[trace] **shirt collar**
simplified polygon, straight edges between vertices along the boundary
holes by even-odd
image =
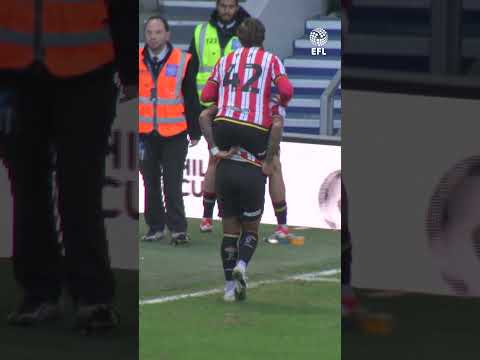
[[[148,48],[149,55],[153,62],[153,58],[156,57],[157,57],[160,62],[164,60],[168,52],[168,45],[166,45],[162,51],[161,51],[159,55],[154,54],[151,50],[151,49]]]
[[[222,23],[219,19],[217,22],[217,23],[220,29],[221,28],[223,30],[229,30],[235,26],[236,22],[236,20],[234,20],[231,22],[227,24]]]

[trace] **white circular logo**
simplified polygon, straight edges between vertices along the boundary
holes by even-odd
[[[434,190],[427,213],[426,224],[430,250],[441,277],[453,294],[476,297],[480,295],[480,284],[478,280],[478,274],[480,270],[480,224],[478,216],[480,209],[478,201],[480,194],[480,156],[473,156],[460,162],[446,172]]]
[[[327,31],[322,28],[317,28],[313,30],[312,30],[310,34],[310,40],[313,45],[317,47],[322,47],[326,45],[328,41],[328,35]]]
[[[331,229],[341,229],[341,170],[337,170],[328,175],[323,182],[320,188],[318,198],[320,210],[323,219]]]

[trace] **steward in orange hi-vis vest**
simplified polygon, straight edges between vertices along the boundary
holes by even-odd
[[[82,75],[92,71],[114,60],[114,49],[108,23],[108,10],[105,0],[45,0],[41,1],[29,0],[2,0],[0,11],[0,69],[16,69],[20,70],[29,67],[33,62],[43,63],[51,74],[58,77],[68,77]]]
[[[200,139],[199,118],[200,108],[195,81],[195,75],[192,71],[191,55],[173,47],[169,41],[170,31],[168,20],[157,14],[146,19],[144,26],[145,46],[139,50],[139,137],[139,166],[145,190],[144,205],[144,217],[148,230],[142,237],[142,241],[155,241],[163,239],[167,228],[171,236],[171,245],[185,245],[189,243],[187,231],[188,225],[185,212],[183,184],[184,184],[184,169],[189,147],[197,145]]]
[[[184,99],[182,91],[182,84],[186,74],[187,67],[192,55],[183,52],[179,49],[173,48],[171,53],[156,79],[152,72],[152,70],[144,59],[143,49],[140,49],[139,62],[140,73],[139,78],[139,133],[149,133],[156,130],[164,137],[170,137],[181,133],[187,130],[187,121],[185,117],[185,112]]]

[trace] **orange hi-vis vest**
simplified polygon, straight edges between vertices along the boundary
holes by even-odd
[[[185,117],[184,99],[182,89],[182,83],[185,76],[188,63],[191,58],[190,54],[183,52],[180,49],[174,48],[163,66],[156,80],[154,79],[153,72],[146,64],[144,60],[143,50],[140,48],[139,63],[139,133],[149,133],[156,130],[164,137],[170,137],[181,133],[187,130],[187,123]]]
[[[1,0],[0,11],[0,69],[7,69],[20,70],[26,68],[35,62],[43,63],[51,74],[58,77],[71,77],[85,74],[114,61],[114,48],[108,24],[108,12],[105,0]]]

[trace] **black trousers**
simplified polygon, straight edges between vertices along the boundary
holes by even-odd
[[[341,284],[350,284],[351,278],[351,268],[352,256],[351,239],[350,232],[348,224],[348,201],[346,189],[342,180],[341,185],[341,243],[342,247],[341,258]]]
[[[167,226],[170,231],[175,233],[186,232],[187,226],[182,190],[183,174],[188,148],[188,141],[185,133],[169,138],[161,137],[156,131],[149,134],[140,134],[140,170],[143,177],[145,192],[145,221],[151,230],[162,230]]]
[[[53,79],[43,72],[27,75],[17,84],[18,96],[18,111],[11,142],[7,150],[6,162],[11,180],[14,202],[14,274],[17,281],[25,290],[26,295],[45,300],[55,300],[59,298],[64,280],[74,301],[86,304],[107,303],[112,301],[114,293],[114,278],[111,270],[102,207],[102,191],[105,175],[105,165],[109,134],[114,116],[117,92],[113,84],[113,74],[109,67],[88,75],[66,80]],[[52,167],[55,166],[58,191],[58,201],[65,256],[63,261],[56,230],[52,194]]]

